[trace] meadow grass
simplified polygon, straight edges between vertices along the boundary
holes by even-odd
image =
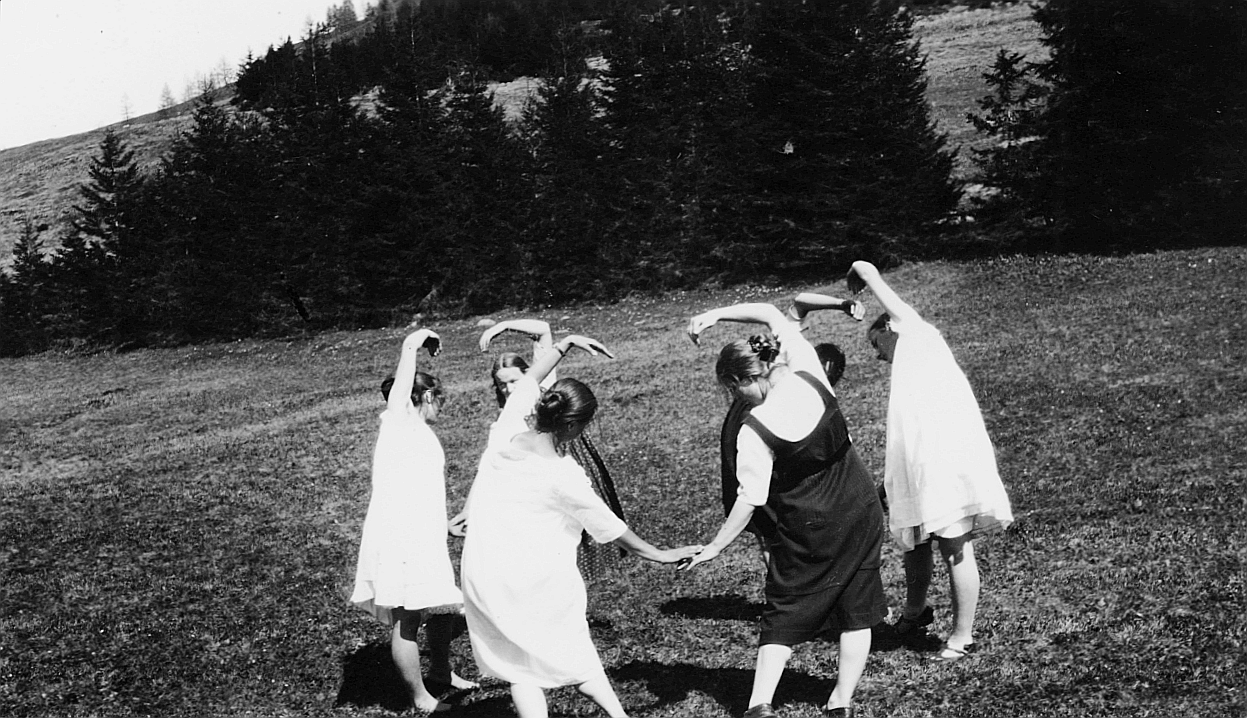
[[[390,329],[97,356],[43,355],[0,363],[0,716],[385,716],[401,696],[388,658],[386,629],[346,602],[369,489],[369,463],[381,402],[377,386],[392,368],[403,331]],[[876,650],[858,694],[861,716],[1243,716],[1244,635],[1243,528],[1247,377],[1246,249],[1236,248],[1113,257],[1018,257],[969,264],[913,263],[889,275],[889,281],[946,335],[979,396],[1017,516],[1015,527],[977,546],[985,587],[977,626],[982,654],[945,666],[905,650]],[[617,351],[613,361],[570,355],[561,371],[589,382],[603,405],[593,433],[614,472],[630,524],[645,538],[670,545],[709,540],[721,520],[716,436],[727,403],[711,377],[719,345],[746,332],[737,324],[712,329],[697,348],[682,331],[690,314],[739,300],[783,302],[800,290],[845,291],[841,280],[824,286],[738,287],[532,313],[564,331],[595,335]],[[747,706],[763,577],[755,546],[741,538],[717,561],[689,574],[627,558],[590,588],[590,621],[603,661],[632,716],[737,716]],[[474,319],[432,323],[444,338],[445,353],[421,365],[444,379],[452,396],[437,431],[447,451],[450,508],[462,505],[495,407]],[[865,345],[865,327],[838,316],[817,316],[810,336],[842,344],[850,365],[838,389],[856,444],[873,471],[881,473],[888,375]],[[833,644],[799,647],[776,697],[783,716],[816,716],[836,674]],[[511,716],[506,686],[488,681],[480,690],[454,696],[464,716]],[[599,714],[591,703],[568,688],[550,694],[555,716]],[[890,543],[885,549],[885,584],[894,610],[903,595],[900,556]],[[939,632],[949,630],[946,577],[938,568],[933,594]],[[465,639],[454,650],[465,675],[478,676]]]

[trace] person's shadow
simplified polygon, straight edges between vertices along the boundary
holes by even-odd
[[[410,696],[392,660],[389,642],[379,641],[365,645],[342,660],[342,683],[335,701],[335,707],[352,706],[359,708],[376,707],[400,713],[410,708]],[[455,715],[495,716],[507,715],[510,710],[510,696],[489,697],[466,705],[459,702],[472,690],[457,690],[448,685],[426,681],[426,687],[442,701],[456,705]]]
[[[747,621],[756,623],[760,618],[764,604],[751,602],[737,594],[723,594],[714,596],[696,597],[683,597],[668,601],[660,606],[659,611],[665,615],[675,615],[692,619],[725,620]]]
[[[646,661],[635,661],[607,671],[613,683],[636,681],[642,682],[647,690],[657,698],[657,702],[643,709],[651,711],[682,702],[695,690],[715,700],[730,715],[739,715],[746,710],[751,691],[754,672],[753,668],[711,668],[690,664],[668,664]],[[775,705],[799,703],[824,705],[835,681],[786,669],[778,685],[774,700]]]
[[[764,604],[749,601],[739,594],[723,594],[714,596],[696,597],[683,597],[668,601],[660,606],[659,611],[665,615],[675,615],[690,619],[713,620],[732,620],[756,623],[760,620]],[[903,642],[889,623],[881,622],[872,628],[872,652],[882,652],[895,650],[903,646]],[[835,641],[835,636],[828,636],[822,640]]]

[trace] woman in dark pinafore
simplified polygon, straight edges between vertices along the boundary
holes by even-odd
[[[766,540],[770,556],[757,664],[747,718],[777,716],[771,705],[774,691],[795,645],[819,638],[837,638],[839,645],[838,676],[823,713],[829,716],[853,716],[852,697],[867,662],[871,641],[870,628],[884,619],[887,612],[879,571],[884,519],[875,484],[852,444],[844,419],[815,350],[801,334],[799,325],[770,304],[743,304],[709,311],[691,319],[689,331],[695,342],[702,331],[722,320],[766,324],[773,338],[756,336],[726,345],[715,369],[721,384],[752,407],[737,437],[737,477],[740,487],[729,515],[714,539],[689,563],[689,568],[713,559],[746,528],[756,511],[764,508],[775,515],[775,533]],[[862,305],[846,300],[843,310],[860,321]]]

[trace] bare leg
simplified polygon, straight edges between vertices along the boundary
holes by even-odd
[[[906,583],[906,604],[903,615],[908,618],[917,618],[926,606],[927,596],[932,578],[933,568],[932,548],[930,542],[926,542],[903,554],[903,561]]]
[[[871,628],[842,632],[839,638],[838,672],[836,685],[828,700],[827,708],[847,707],[851,705],[854,693],[864,671],[868,659],[872,641]]]
[[[960,649],[973,642],[973,627],[980,590],[980,577],[971,542],[966,536],[950,539],[940,539],[940,548],[942,556],[949,570],[954,624],[953,630],[946,643],[953,648]]]
[[[544,692],[540,687],[527,684],[513,684],[511,686],[511,693],[519,718],[548,718],[548,708]]]
[[[418,642],[418,633],[422,618],[421,612],[394,607],[393,612],[395,619],[391,637],[391,651],[394,662],[411,696],[413,706],[419,710],[430,712],[445,710],[450,706],[441,703],[426,688],[423,680]]]
[[[778,644],[766,644],[759,647],[757,662],[751,695],[748,707],[772,702],[776,688],[792,652],[792,647]]]
[[[450,642],[463,632],[466,627],[463,617],[457,614],[436,614],[428,617],[425,624],[430,666],[429,673],[430,680],[448,684],[455,689],[466,689],[479,687],[477,683],[463,678],[452,671],[450,660]]]
[[[628,718],[626,713],[607,677],[604,675],[576,686],[578,690],[597,704],[612,718]]]

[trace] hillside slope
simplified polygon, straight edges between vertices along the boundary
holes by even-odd
[[[1023,52],[1036,59],[1043,50],[1038,40],[1038,28],[1025,4],[978,10],[959,9],[918,19],[915,32],[928,56],[928,98],[940,129],[949,135],[950,147],[962,148],[955,171],[964,178],[969,169],[969,149],[977,140],[964,118],[966,113],[977,110],[975,102],[985,91],[982,77],[1000,48]],[[76,188],[87,179],[87,169],[106,128],[0,151],[0,267],[10,263],[12,246],[18,237],[24,216],[37,225],[59,226],[77,198]],[[153,113],[111,126],[134,151],[141,166],[154,167],[172,139],[190,126],[190,108],[179,106],[177,115],[163,120]],[[512,108],[522,102],[533,83],[523,79],[497,86],[497,100]],[[55,231],[44,233],[45,244],[54,240]]]

